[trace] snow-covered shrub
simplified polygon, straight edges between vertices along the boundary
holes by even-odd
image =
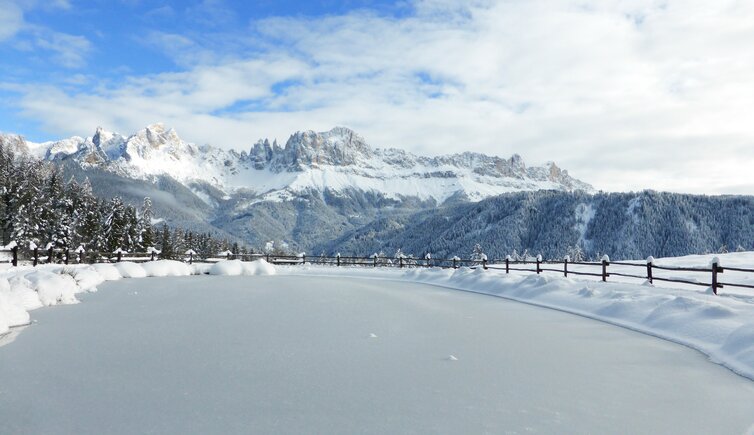
[[[33,288],[38,294],[41,303],[46,306],[55,305],[59,303],[70,304],[78,302],[75,296],[78,287],[73,277],[67,274],[54,273],[39,269],[25,275],[25,277],[31,284]]]
[[[96,264],[92,265],[95,271],[100,274],[103,280],[107,281],[118,280],[122,278],[121,274],[116,267],[111,264],[103,264]]]
[[[187,276],[192,275],[193,269],[189,265],[179,261],[171,260],[158,260],[160,261],[146,262],[142,266],[147,276],[154,277],[179,276]]]
[[[147,274],[142,266],[138,264],[131,262],[121,262],[113,264],[123,278],[142,278],[147,276]]]

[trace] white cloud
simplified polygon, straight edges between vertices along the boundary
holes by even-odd
[[[335,125],[350,125],[377,146],[397,146],[432,154],[472,150],[505,156],[517,152],[533,163],[554,159],[574,175],[607,190],[654,188],[680,191],[754,193],[746,162],[754,161],[753,134],[749,120],[754,104],[754,53],[748,48],[754,36],[752,3],[737,0],[668,2],[651,0],[565,1],[556,0],[460,2],[447,0],[417,1],[415,14],[400,19],[362,12],[316,19],[278,18],[253,22],[251,35],[228,35],[228,40],[244,41],[248,50],[218,54],[223,44],[201,49],[184,35],[154,34],[169,52],[177,43],[195,50],[184,72],[132,77],[119,87],[88,90],[72,95],[51,87],[29,87],[21,102],[26,114],[56,133],[85,134],[98,124],[129,132],[159,119],[173,126],[188,140],[244,149],[259,137],[269,136],[284,140],[293,130],[305,129],[325,130]],[[240,113],[223,109],[247,107]],[[285,90],[273,92],[284,82]]]
[[[61,65],[67,68],[79,68],[85,66],[87,54],[92,50],[92,45],[88,39],[82,36],[72,35],[58,32],[46,31],[35,39],[35,44],[38,49],[50,51],[53,53],[52,60]]]
[[[30,0],[0,0],[0,43],[7,43],[16,50],[25,51],[42,51],[52,52],[51,61],[68,68],[77,68],[85,65],[85,57],[92,49],[92,45],[88,39],[84,37],[55,31],[45,26],[27,22],[24,16],[24,11],[39,9],[49,12],[71,9],[71,3],[67,0],[48,0],[44,1]]]
[[[12,2],[0,1],[0,42],[1,42],[15,36],[18,31],[20,31],[24,23],[23,10]]]

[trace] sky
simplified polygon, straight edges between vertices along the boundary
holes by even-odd
[[[266,137],[283,143],[298,130],[326,131],[335,126],[351,127],[375,147],[396,147],[427,155],[472,151],[507,157],[517,152],[531,165],[554,161],[572,175],[608,192],[648,189],[710,194],[754,194],[754,2],[747,0],[382,0],[258,1],[200,0],[178,1],[141,0],[0,0],[0,132],[21,134],[34,142],[93,134],[97,126],[127,135],[153,123],[163,121],[187,141],[241,150]]]

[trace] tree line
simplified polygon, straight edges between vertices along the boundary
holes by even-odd
[[[166,223],[156,226],[150,198],[145,198],[140,208],[127,204],[118,196],[106,200],[95,197],[88,179],[80,183],[72,179],[64,180],[61,172],[55,165],[15,152],[9,145],[0,143],[0,237],[3,247],[13,241],[23,248],[36,246],[40,249],[77,249],[80,245],[88,252],[110,254],[119,249],[129,252],[146,252],[150,247],[161,251],[160,258],[182,258],[187,250],[192,249],[200,257],[209,257],[228,250],[235,253],[248,253],[249,249],[226,239],[219,239],[208,233],[198,233],[178,227],[169,227]]]

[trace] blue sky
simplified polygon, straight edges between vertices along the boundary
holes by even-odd
[[[285,141],[292,132],[309,129],[323,131],[340,124],[358,131],[375,147],[398,147],[430,155],[472,150],[507,157],[516,152],[532,165],[554,160],[573,175],[606,190],[654,189],[706,193],[754,193],[754,180],[749,174],[754,152],[750,115],[754,108],[754,53],[749,45],[754,38],[754,2],[743,0],[541,0],[261,1],[197,0],[164,2],[141,0],[0,0],[0,132],[19,133],[34,141],[91,135],[98,125],[127,135],[157,121],[173,127],[188,141],[245,150],[261,137]]]

